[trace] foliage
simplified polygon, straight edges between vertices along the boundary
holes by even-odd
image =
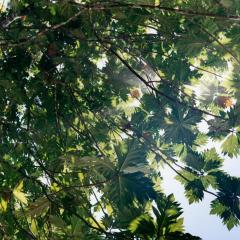
[[[1,144],[0,175],[0,231],[1,239],[98,239],[174,239],[191,240],[200,238],[185,232],[180,204],[176,202],[173,195],[166,196],[162,187],[161,164],[168,165],[185,188],[185,194],[190,203],[201,201],[206,193],[214,196],[211,206],[211,214],[218,215],[229,229],[240,224],[240,179],[222,171],[225,154],[229,157],[239,156],[240,127],[239,114],[239,70],[240,60],[239,41],[240,1],[230,1],[191,0],[107,1],[83,0],[79,1],[61,0],[52,1],[10,0],[6,8],[2,7],[0,19],[0,140]],[[207,144],[209,140],[220,143],[221,148],[208,149]]]

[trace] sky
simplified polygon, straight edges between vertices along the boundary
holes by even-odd
[[[189,205],[188,201],[184,195],[184,189],[182,185],[178,181],[174,179],[175,173],[173,173],[171,169],[166,166],[161,173],[164,180],[162,186],[166,194],[174,193],[176,200],[180,202],[184,212],[183,214],[185,226],[186,231],[192,234],[200,237],[204,240],[240,240],[240,227],[234,228],[230,231],[228,231],[227,227],[222,224],[221,220],[218,216],[209,214],[210,210],[210,203],[214,198],[214,197],[205,193],[204,201]],[[240,157],[232,159],[226,158],[223,169],[233,176],[240,177]]]
[[[202,202],[196,203],[189,205],[187,198],[184,195],[184,188],[175,178],[175,174],[168,166],[164,166],[164,169],[160,172],[163,178],[163,182],[162,187],[167,195],[173,193],[176,199],[181,205],[183,209],[183,214],[185,226],[186,231],[192,234],[200,237],[204,240],[240,240],[240,227],[236,227],[229,231],[226,226],[224,226],[221,220],[218,216],[214,215],[210,215],[210,204],[213,199],[214,201],[214,196],[205,193],[204,198]],[[231,158],[226,156],[221,153],[221,145],[224,140],[221,142],[214,142],[210,140],[206,145],[201,148],[201,150],[210,149],[214,147],[221,158],[222,157],[224,161],[222,169],[223,170],[231,175],[231,176],[240,177],[240,156]],[[207,132],[207,124],[200,124],[199,129],[203,132]]]

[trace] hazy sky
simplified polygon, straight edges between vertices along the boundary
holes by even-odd
[[[209,214],[210,210],[210,203],[214,198],[214,197],[206,193],[203,201],[199,203],[189,205],[188,201],[184,195],[184,189],[182,185],[177,181],[174,178],[175,173],[170,169],[166,166],[162,172],[162,175],[164,179],[163,186],[162,186],[167,194],[174,193],[176,199],[180,202],[182,207],[184,211],[183,215],[185,220],[185,230],[194,235],[194,234],[200,237],[204,240],[240,240],[240,227],[234,228],[230,231],[228,231],[227,227],[222,224],[221,220],[218,216]],[[224,170],[225,170],[232,175],[240,177],[240,158],[233,159],[226,159],[224,166]]]

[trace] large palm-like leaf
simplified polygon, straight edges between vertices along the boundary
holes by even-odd
[[[153,189],[153,185],[152,181],[148,178],[146,173],[149,173],[146,156],[147,152],[145,148],[137,143],[132,141],[128,141],[124,143],[115,147],[117,158],[117,166],[118,170],[115,181],[106,186],[105,192],[111,200],[121,205],[131,204],[135,197],[140,202],[151,198],[155,198],[156,194]]]
[[[147,239],[155,239],[157,240],[166,239],[196,240],[201,238],[199,238],[187,233],[183,233],[184,229],[183,224],[183,220],[184,219],[180,218],[182,211],[179,204],[174,199],[173,195],[169,195],[167,198],[162,195],[162,197],[156,200],[156,205],[152,206],[153,216],[150,215],[150,213],[145,213],[141,215],[136,218],[131,222],[129,227],[130,231],[140,236],[144,236]]]
[[[179,108],[179,106],[176,106],[172,108],[171,113],[167,119],[166,117],[166,121],[165,136],[167,141],[170,142],[184,143],[188,144],[192,142],[195,139],[196,135],[196,123],[200,121],[201,119],[201,115],[200,113],[193,110],[184,110],[183,108]]]

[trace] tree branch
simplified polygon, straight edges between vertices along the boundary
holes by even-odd
[[[195,16],[201,17],[205,17],[212,18],[220,20],[240,21],[240,16],[236,15],[220,15],[212,13],[194,11],[190,9],[183,9],[177,8],[165,7],[160,5],[142,4],[126,3],[118,1],[115,1],[115,3],[109,3],[103,4],[105,3],[93,4],[83,4],[72,1],[73,4],[73,2],[79,6],[79,7],[91,10],[102,10],[127,8],[136,9],[144,8],[147,9],[160,10],[164,12],[168,12],[177,14],[189,17],[197,17]]]
[[[213,114],[204,110],[202,110],[198,108],[183,102],[170,96],[159,90],[154,87],[147,81],[134,69],[128,64],[128,62],[123,59],[112,47],[108,48],[97,35],[98,40],[99,38],[99,43],[108,51],[110,52],[118,58],[122,63],[124,65],[142,82],[148,87],[152,90],[158,95],[162,96],[172,102],[177,103],[181,105],[185,106],[191,109],[204,114],[217,118],[224,119],[221,116]]]

